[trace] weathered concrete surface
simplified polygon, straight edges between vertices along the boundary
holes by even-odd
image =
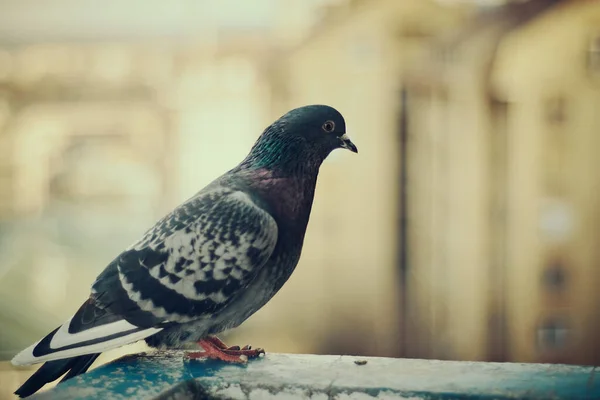
[[[230,365],[214,361],[186,360],[183,352],[162,352],[124,357],[31,398],[36,400],[53,399],[211,399],[309,399],[313,400],[386,399],[600,399],[600,368],[590,367],[540,364],[482,363],[360,357],[269,354],[244,366]],[[367,361],[361,365],[355,361]]]

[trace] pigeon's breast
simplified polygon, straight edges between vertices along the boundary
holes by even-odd
[[[214,327],[211,333],[217,333],[223,330],[236,327],[265,305],[282,287],[292,274],[298,262],[300,255],[300,247],[291,251],[283,252],[272,258],[259,273],[257,277],[237,299],[229,305],[222,315],[217,319],[221,322]]]
[[[300,258],[302,247],[302,240],[298,240],[298,233],[293,230],[284,228],[280,233],[280,238],[272,255],[246,289],[215,319],[215,323],[210,329],[210,334],[215,334],[238,326],[267,303],[282,287],[292,274]]]

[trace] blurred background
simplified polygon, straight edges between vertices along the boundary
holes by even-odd
[[[334,152],[322,167],[302,259],[290,281],[270,303],[238,329],[223,336],[228,342],[265,347],[270,352],[342,354],[443,359],[600,364],[600,1],[588,0],[473,1],[443,0],[126,0],[1,0],[0,5],[0,360],[6,361],[70,317],[88,296],[90,285],[101,270],[160,217],[242,159],[264,127],[291,108],[316,103],[333,105],[345,115],[349,134],[361,153]],[[7,397],[37,367],[16,369],[4,361],[0,365],[0,397]],[[96,364],[143,347],[140,343],[105,354]]]

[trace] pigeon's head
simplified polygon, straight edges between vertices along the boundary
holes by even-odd
[[[351,141],[346,134],[346,130],[345,121],[342,115],[335,109],[329,106],[323,105],[312,105],[301,107],[290,111],[272,125],[281,126],[290,137],[296,137],[306,146],[325,151],[328,153],[337,148],[344,148],[356,153],[358,152],[357,148]]]
[[[357,153],[357,148],[346,134],[345,120],[337,110],[329,106],[323,105],[310,105],[291,110],[268,127],[258,139],[245,162],[249,162],[257,167],[268,167],[286,169],[306,169],[306,167],[318,167],[333,150],[341,148]]]

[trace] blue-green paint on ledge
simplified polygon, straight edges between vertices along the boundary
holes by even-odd
[[[182,352],[158,352],[124,357],[32,397],[37,400],[50,399],[192,399],[214,398],[255,400],[276,398],[321,400],[330,399],[554,399],[600,399],[600,368],[593,367],[544,364],[530,364],[463,362],[365,357],[271,354],[242,366],[213,361],[187,360]],[[356,365],[359,360],[367,361],[365,365]]]

